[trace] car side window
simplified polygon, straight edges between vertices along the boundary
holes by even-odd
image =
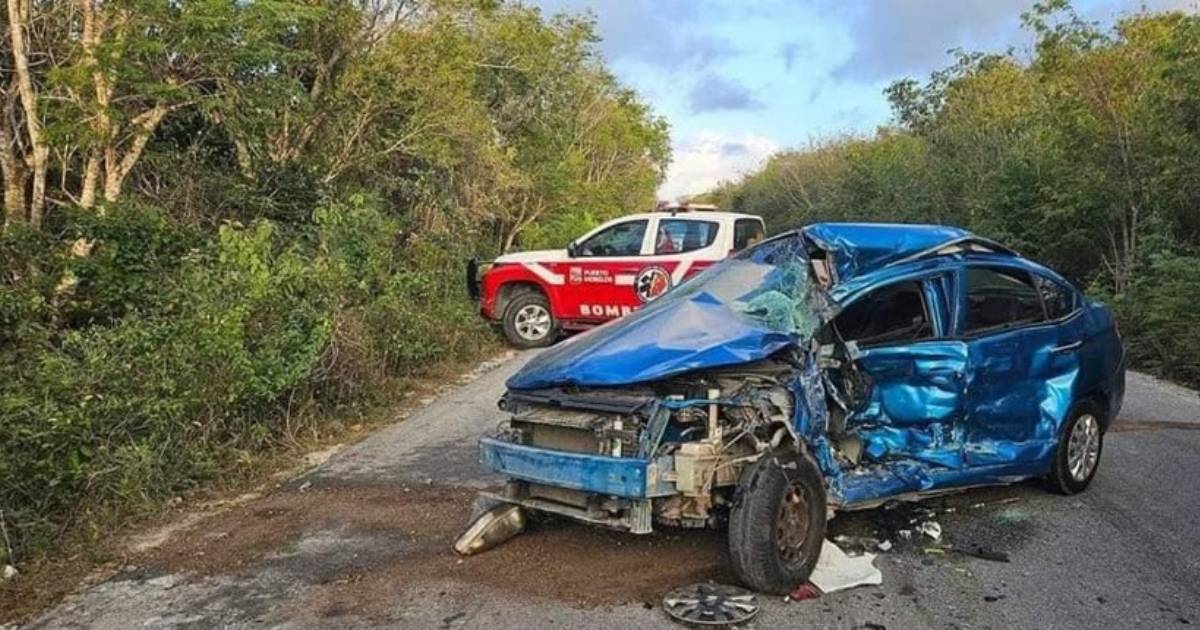
[[[577,247],[580,256],[588,257],[611,256],[635,256],[640,255],[643,240],[647,226],[647,220],[636,220],[616,224],[599,232],[586,240]]]
[[[1029,274],[1023,271],[1003,268],[968,267],[966,271],[967,315],[964,333],[968,334],[987,330],[1007,328],[1046,320],[1041,298]]]
[[[698,250],[707,247],[713,243],[716,237],[719,225],[715,222],[694,220],[676,219],[664,219],[659,221],[658,230],[655,241],[655,254],[665,254],[684,253]]]
[[[762,240],[764,236],[764,232],[762,222],[756,219],[739,219],[735,221],[734,238],[734,250],[739,251]]]
[[[854,341],[861,347],[892,343],[911,342],[933,337],[933,327],[920,281],[906,281],[885,286],[869,293],[850,304],[834,318],[833,323],[840,338],[846,342]]]
[[[1077,306],[1076,294],[1074,290],[1046,277],[1035,274],[1034,279],[1035,284],[1045,306],[1047,318],[1051,320],[1060,319],[1075,311]]]

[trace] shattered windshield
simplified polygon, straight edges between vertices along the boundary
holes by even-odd
[[[794,333],[802,337],[810,337],[819,325],[819,297],[808,272],[808,259],[803,238],[799,233],[766,241],[712,267],[681,285],[659,301],[674,301],[702,293],[709,294],[759,326],[777,332]]]

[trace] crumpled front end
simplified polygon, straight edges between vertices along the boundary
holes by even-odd
[[[483,466],[510,479],[503,493],[492,498],[586,522],[638,533],[649,533],[654,522],[687,527],[701,527],[717,523],[724,515],[741,470],[793,432],[793,397],[785,382],[792,366],[774,359],[728,371],[715,370],[639,387],[612,389],[578,389],[510,390],[502,404],[512,414],[509,424],[479,443]]]

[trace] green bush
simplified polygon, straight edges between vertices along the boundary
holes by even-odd
[[[1116,313],[1122,335],[1132,364],[1166,377],[1196,386],[1200,384],[1200,313],[1196,306],[1200,301],[1200,257],[1164,254],[1152,257],[1149,265],[1126,294],[1109,298]]]
[[[317,210],[313,239],[280,238],[273,223],[262,221],[249,226],[225,225],[207,239],[183,232],[151,207],[68,220],[61,243],[33,234],[11,234],[0,241],[0,254],[9,270],[0,307],[8,333],[0,352],[0,502],[22,557],[46,549],[66,531],[102,531],[121,516],[151,508],[164,499],[236,470],[298,429],[295,408],[309,401],[342,404],[377,398],[388,379],[416,374],[440,361],[469,357],[486,346],[487,332],[462,292],[461,277],[447,266],[462,253],[453,246],[413,235],[403,249],[397,245],[401,225],[368,200],[358,199]],[[94,245],[89,255],[71,254],[71,246],[81,237]],[[327,416],[311,412],[303,422],[318,423]],[[72,274],[78,283],[64,289],[60,279]],[[68,312],[76,314],[74,326],[63,325]]]

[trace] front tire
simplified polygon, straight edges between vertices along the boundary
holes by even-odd
[[[1103,413],[1094,403],[1084,402],[1074,408],[1063,428],[1050,471],[1046,478],[1046,482],[1049,489],[1060,494],[1069,495],[1081,492],[1087,488],[1098,469],[1103,446]]]
[[[515,297],[506,308],[503,317],[503,329],[506,337],[513,346],[523,349],[549,346],[555,341],[559,333],[558,324],[551,312],[547,298],[542,293],[528,292]]]
[[[734,571],[745,585],[757,591],[772,594],[785,594],[808,579],[818,559],[826,530],[826,500],[823,479],[815,462],[805,454],[777,451],[764,456],[749,469],[736,491],[729,523],[729,550]]]

